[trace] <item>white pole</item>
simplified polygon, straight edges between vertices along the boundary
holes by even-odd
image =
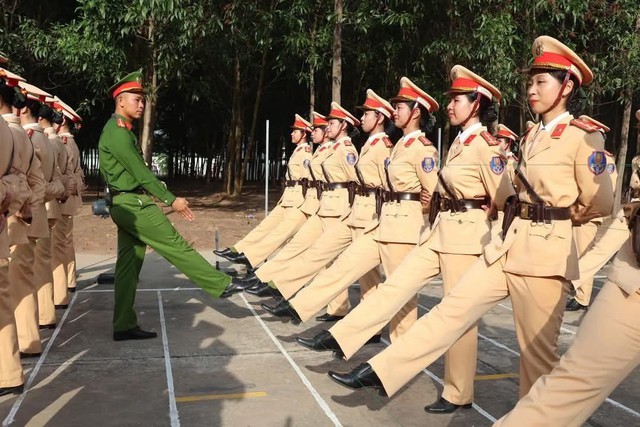
[[[268,214],[268,201],[269,179],[269,120],[266,120],[266,133],[265,140],[266,144],[265,153],[265,219]]]
[[[442,152],[442,129],[440,128],[438,128],[438,150],[439,160],[438,165],[441,166]]]

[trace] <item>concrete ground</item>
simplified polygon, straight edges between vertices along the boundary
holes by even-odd
[[[326,375],[327,370],[347,371],[381,351],[386,344],[368,345],[348,362],[333,359],[330,353],[310,352],[293,342],[297,335],[311,336],[328,325],[315,322],[297,326],[266,315],[260,305],[264,300],[241,294],[226,300],[216,300],[208,296],[155,253],[149,253],[142,272],[136,303],[140,326],[158,331],[159,337],[155,340],[115,342],[111,340],[112,285],[96,285],[97,274],[114,270],[114,256],[78,255],[79,288],[66,311],[59,311],[58,328],[52,331],[43,331],[45,350],[39,359],[24,361],[26,390],[21,396],[0,396],[0,419],[4,425],[31,426],[327,426],[331,425],[358,426],[376,425],[403,426],[487,426],[507,412],[516,402],[518,391],[518,352],[509,300],[499,305],[480,320],[480,337],[474,408],[449,415],[427,415],[422,406],[435,401],[441,390],[443,364],[441,358],[390,399],[369,391],[352,392],[333,383]],[[640,371],[636,370],[615,391],[590,419],[587,425],[608,426],[640,426]],[[584,312],[566,314],[560,339],[563,352],[570,345]],[[439,301],[442,291],[440,282],[436,281],[420,293],[420,310],[422,315]],[[358,290],[354,285],[351,290],[352,302],[357,302]],[[599,277],[596,286],[601,287],[604,278]],[[232,269],[226,262],[222,268]]]

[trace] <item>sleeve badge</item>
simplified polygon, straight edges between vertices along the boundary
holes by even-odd
[[[490,164],[489,164],[491,171],[497,175],[501,175],[504,171],[505,167],[505,163],[504,159],[500,156],[495,156],[490,160]]]
[[[607,173],[610,174],[614,173],[616,170],[616,165],[612,163],[608,163],[610,164],[607,164],[606,169]]]
[[[605,152],[601,151],[593,151],[593,153],[589,156],[588,161],[588,168],[594,175],[598,175],[604,172],[607,168]]]
[[[310,161],[309,159],[305,159],[303,162],[303,166],[308,169],[310,166]]]
[[[355,165],[357,161],[357,158],[355,154],[353,153],[348,153],[346,157],[346,160],[349,165]]]
[[[432,157],[425,157],[422,161],[421,165],[424,172],[429,173],[434,170],[435,166],[435,159]]]

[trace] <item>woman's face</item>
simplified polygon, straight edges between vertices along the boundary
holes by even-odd
[[[399,128],[403,127],[404,125],[408,123],[410,118],[413,113],[413,110],[408,103],[404,102],[398,102],[395,106],[393,117],[395,126]]]
[[[330,119],[328,123],[329,123],[327,127],[327,135],[330,139],[334,140],[338,138],[343,129],[343,123],[341,120],[335,119]]]
[[[503,137],[498,137],[500,138],[495,138],[498,140],[499,144],[500,147],[503,151],[508,152],[510,151],[511,141],[510,139]]]
[[[530,75],[527,82],[527,92],[529,104],[532,111],[536,114],[541,114],[550,110],[555,102],[562,85],[560,81],[547,72],[537,72]],[[563,92],[564,99],[556,106],[566,110],[566,97],[570,94],[573,87],[573,81],[569,81]]]
[[[377,111],[367,110],[363,114],[361,118],[361,126],[362,130],[366,133],[370,133],[374,129],[378,123],[378,119],[381,113],[375,112]]]
[[[312,139],[315,144],[319,144],[323,142],[325,135],[324,128],[322,127],[315,127],[313,130],[312,135]]]
[[[296,144],[300,143],[303,139],[303,131],[302,131],[298,129],[293,129],[291,133],[291,143],[292,141],[295,145]]]
[[[447,112],[450,124],[454,126],[458,126],[464,122],[470,115],[473,109],[474,103],[468,99],[470,98],[465,94],[458,94],[451,97],[450,101],[447,107]]]

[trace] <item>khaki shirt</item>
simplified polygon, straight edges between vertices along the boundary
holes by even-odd
[[[426,137],[422,131],[416,131],[402,137],[394,146],[386,168],[393,191],[419,193],[424,188],[432,194],[437,184],[438,156],[437,151]],[[381,242],[417,244],[419,240],[421,230],[424,225],[424,218],[422,212],[422,206],[420,201],[403,200],[399,202],[393,201],[385,202],[382,207],[379,226],[376,231],[375,239]],[[384,180],[385,188],[389,189],[388,183]]]
[[[507,162],[500,147],[484,126],[480,126],[462,141],[457,137],[448,153],[446,162],[441,172],[444,180],[459,199],[482,199],[487,197],[494,201],[496,205],[502,207],[508,197],[516,194],[507,171]],[[470,209],[464,212],[441,211],[430,228],[424,232],[420,242],[427,242],[431,249],[444,253],[479,255],[490,240],[491,223],[483,209]],[[442,198],[450,198],[439,181],[437,190]]]
[[[77,186],[77,194],[70,194],[68,199],[63,203],[61,204],[62,215],[76,215],[80,210],[82,206],[82,191],[84,187],[84,173],[81,166],[80,159],[80,153],[74,137],[71,133],[60,133],[58,136],[65,147],[68,159],[68,166]]]
[[[285,175],[285,179],[298,181],[304,178],[308,179],[312,178],[309,172],[310,161],[312,156],[310,145],[306,142],[300,142],[290,157],[287,166],[287,171]],[[283,194],[279,202],[284,207],[300,207],[304,201],[302,186],[298,184],[291,187],[285,187]]]
[[[321,165],[325,158],[331,153],[331,149],[333,145],[333,141],[329,141],[321,144],[312,155],[309,166],[310,174],[312,179],[323,182],[325,181]],[[300,207],[301,211],[308,215],[315,215],[318,211],[320,207],[320,203],[317,196],[317,192],[315,188],[310,188],[307,192],[304,203]]]
[[[575,203],[592,206],[592,211],[604,215],[611,213],[613,202],[613,194],[610,175],[606,171],[606,160],[604,152],[604,140],[602,134],[596,130],[587,132],[571,122],[574,118],[570,114],[559,121],[551,130],[541,130],[541,123],[535,124],[522,143],[520,168],[538,194],[549,207],[569,207]],[[572,233],[571,220],[552,221],[549,225],[516,218],[509,229],[503,242],[497,233],[485,249],[485,257],[490,264],[506,253],[505,271],[510,273],[538,277],[560,276],[572,281],[579,277],[578,256]],[[516,184],[521,201],[534,202],[518,179]]]
[[[368,188],[374,189],[379,188],[384,188],[384,181],[386,180],[385,165],[385,161],[390,158],[393,144],[384,132],[370,136],[362,147],[356,168],[359,172],[358,184],[361,185],[360,178],[364,181],[364,185]],[[357,228],[365,228],[377,225],[378,221],[378,217],[376,211],[376,197],[356,195],[353,204],[348,220],[348,225]]]
[[[330,183],[343,183],[352,181],[357,183],[357,178],[355,170],[355,166],[358,160],[358,154],[349,137],[343,137],[338,139],[328,151],[330,152],[321,163],[321,167],[324,179]],[[345,218],[350,212],[350,208],[348,197],[348,190],[345,188],[333,190],[325,190],[320,201],[320,207],[317,214],[322,217],[336,217]]]

